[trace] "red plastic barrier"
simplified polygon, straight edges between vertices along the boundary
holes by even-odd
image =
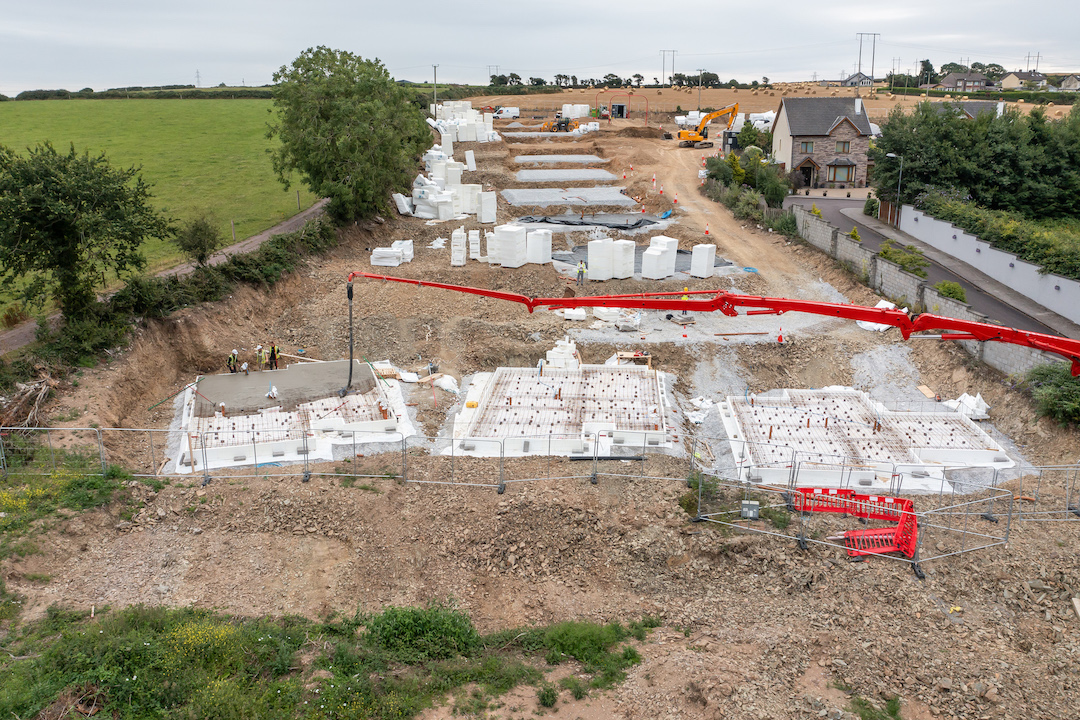
[[[880,520],[898,523],[895,527],[849,531],[844,534],[844,541],[850,557],[891,552],[899,552],[910,558],[916,553],[918,535],[917,518],[914,512],[913,503],[910,499],[858,494],[849,489],[798,488],[799,493],[792,499],[795,510],[805,512],[823,512],[849,514],[862,518]]]

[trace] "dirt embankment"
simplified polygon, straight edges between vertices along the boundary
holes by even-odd
[[[564,709],[572,717],[803,718],[827,715],[851,702],[840,686],[883,705],[886,695],[903,697],[903,717],[1072,717],[1080,646],[1068,598],[1080,594],[1080,539],[1071,525],[1015,524],[1009,546],[930,563],[922,583],[901,562],[850,563],[842,553],[813,546],[807,551],[772,537],[729,535],[689,521],[677,500],[686,489],[684,460],[650,458],[650,479],[552,480],[510,486],[502,496],[488,489],[408,485],[377,476],[347,487],[335,478],[217,477],[205,488],[176,483],[156,493],[135,487],[144,506],[130,522],[112,508],[64,519],[41,533],[41,553],[4,562],[8,587],[26,596],[26,615],[36,618],[52,603],[81,607],[145,602],[219,607],[240,614],[326,614],[456,597],[484,630],[574,618],[605,620],[660,614],[666,624],[641,650],[645,660],[618,689]],[[223,301],[141,326],[131,347],[56,398],[55,413],[71,426],[167,427],[171,404],[148,408],[202,372],[222,371],[227,352],[276,339],[287,354],[333,359],[347,354],[346,274],[369,269],[370,248],[412,238],[417,259],[385,273],[541,296],[560,296],[574,285],[548,265],[505,270],[474,262],[452,269],[447,251],[427,247],[457,227],[488,229],[471,220],[437,225],[397,218],[343,231],[345,244],[267,292],[244,289]],[[555,316],[497,300],[399,284],[356,280],[356,354],[411,368],[436,358],[442,370],[458,376],[503,365],[533,365],[571,326]],[[855,303],[874,304],[876,297],[823,255],[741,222],[697,193],[701,153],[659,140],[602,133],[578,144],[604,156],[649,203],[674,209],[679,223],[666,232],[689,245],[704,241],[706,224],[721,255],[760,272],[691,282],[694,289],[733,287],[755,294],[806,297],[830,288]],[[752,389],[851,383],[854,357],[898,342],[891,336],[837,328],[780,347],[770,339],[728,350],[723,339],[682,346],[636,341],[679,377],[678,392],[689,394],[718,357]],[[944,395],[980,391],[993,407],[992,419],[1037,465],[1074,460],[1080,447],[1075,433],[1036,420],[1028,402],[998,375],[975,366],[959,348],[926,342],[909,347],[918,380]],[[416,396],[417,419],[428,434],[442,428],[456,399],[438,390],[433,397]],[[501,177],[521,147],[475,145],[484,172]],[[590,294],[682,289],[684,281],[589,283]],[[401,456],[360,458],[349,467],[372,477],[392,471]],[[587,360],[603,360],[623,339],[578,343]],[[559,476],[544,458],[512,466],[518,476]],[[483,482],[498,477],[498,461],[471,464],[469,478]],[[563,142],[527,145],[565,153]],[[511,217],[511,209],[499,203],[500,222]],[[579,233],[555,241],[581,244]],[[653,172],[666,193],[652,190]]]

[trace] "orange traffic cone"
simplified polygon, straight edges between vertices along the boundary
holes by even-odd
[[[782,326],[779,330],[778,337],[778,343],[782,343],[784,342],[782,332]]]
[[[663,186],[661,183],[659,194],[662,195],[663,195]]]
[[[629,170],[630,168],[630,171],[633,171],[633,166],[631,163]]]
[[[702,155],[701,159],[702,161],[702,165],[703,167],[706,166],[706,159],[704,155]]]
[[[642,205],[641,212],[643,215],[646,212],[645,207],[646,206]]]
[[[627,175],[625,170],[624,169],[623,175],[623,179],[625,180],[627,179]]]
[[[705,234],[707,236],[710,234],[709,229],[709,225],[707,222],[706,226],[704,235]]]
[[[674,204],[677,205],[678,203],[678,195],[676,192],[674,200]]]
[[[682,329],[683,329],[682,337],[687,338],[686,328],[685,324]]]

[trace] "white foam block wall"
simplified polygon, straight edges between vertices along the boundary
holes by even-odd
[[[477,184],[463,184],[457,189],[463,195],[463,212],[470,214],[475,214],[479,212],[479,196],[481,189],[481,185]]]
[[[465,158],[466,166],[468,171],[476,171],[475,156],[475,152],[472,150],[467,150],[465,153]]]
[[[692,252],[690,275],[699,278],[708,278],[713,276],[713,268],[715,264],[716,246],[712,244],[700,244],[694,246]]]
[[[633,277],[634,270],[636,246],[636,242],[629,240],[618,240],[613,243],[613,256],[612,277],[616,279],[624,279]]]
[[[551,262],[552,230],[541,229],[539,230],[532,230],[527,233],[527,262],[535,264],[545,264]]]
[[[494,265],[499,264],[499,240],[494,232],[486,232],[485,235],[486,255],[488,263]]]
[[[480,192],[480,206],[479,221],[482,223],[496,223],[496,191]]]
[[[596,239],[588,242],[588,265],[587,276],[589,280],[608,280],[612,278],[614,258],[613,240],[609,238]]]
[[[662,279],[668,276],[664,271],[664,250],[658,247],[650,247],[643,253],[641,274],[643,279]]]
[[[482,254],[481,248],[480,231],[478,230],[470,230],[468,233],[469,255],[470,259],[478,260]]]
[[[495,227],[496,240],[498,244],[499,263],[504,267],[511,268],[522,267],[527,261],[527,232],[525,227],[514,224],[508,224]]]

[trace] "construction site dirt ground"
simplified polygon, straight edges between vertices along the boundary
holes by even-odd
[[[83,608],[143,603],[209,607],[244,615],[324,615],[451,599],[469,613],[482,631],[578,618],[602,621],[657,615],[664,622],[640,648],[643,660],[617,688],[576,702],[564,694],[552,715],[571,718],[805,718],[847,708],[854,694],[882,705],[889,696],[901,697],[903,718],[1060,718],[1074,716],[1080,684],[1080,623],[1067,599],[1080,595],[1080,524],[1014,523],[1009,545],[929,563],[920,582],[907,564],[880,559],[854,564],[838,550],[693,524],[678,500],[687,491],[685,459],[650,458],[652,479],[607,477],[510,484],[502,496],[491,489],[405,484],[386,476],[345,483],[340,477],[216,477],[210,485],[178,480],[155,492],[141,485],[129,489],[139,511],[127,522],[119,504],[38,526],[40,552],[3,561],[7,586],[24,597],[23,619],[38,618],[53,604]],[[923,383],[944,397],[980,392],[991,406],[991,425],[1035,465],[1074,463],[1080,446],[1075,432],[1038,419],[1029,400],[1003,376],[973,362],[962,349],[936,342],[903,343],[895,333],[868,333],[845,321],[782,319],[790,341],[780,346],[772,336],[661,341],[592,329],[510,303],[423,287],[356,280],[356,354],[415,370],[433,360],[455,378],[505,365],[532,366],[563,334],[573,335],[586,362],[601,362],[617,349],[648,349],[659,369],[676,374],[675,396],[682,399],[738,386],[751,391],[841,384],[909,392]],[[370,272],[370,249],[412,238],[416,259],[385,274],[555,297],[574,287],[549,265],[505,270],[472,261],[462,268],[449,267],[449,250],[427,247],[459,226],[483,228],[473,220],[432,225],[413,219],[389,218],[344,229],[342,245],[266,292],[243,288],[224,301],[140,325],[130,346],[62,391],[51,409],[55,427],[167,427],[174,417],[171,402],[151,407],[201,374],[224,372],[227,353],[276,339],[286,353],[336,360],[349,352],[345,275],[354,270]],[[475,150],[484,189],[512,187],[513,156],[537,151],[594,153],[651,212],[673,209],[679,222],[664,232],[688,247],[709,239],[724,258],[759,271],[687,283],[692,290],[722,287],[760,294],[874,304],[879,298],[817,251],[746,224],[698,193],[701,155],[616,122],[611,129],[580,138],[459,146]],[[417,424],[429,436],[443,428],[457,398],[443,390],[412,393]],[[590,295],[682,289],[684,280],[588,283]],[[312,469],[378,476],[397,472],[391,458],[371,457]],[[525,718],[537,711],[534,690],[515,690],[490,717]],[[135,438],[109,446],[111,460],[121,465],[143,452]],[[543,476],[545,459],[533,457],[513,466],[520,477]],[[477,464],[472,482],[495,482],[498,465]],[[534,209],[510,208],[499,198],[499,223]],[[557,234],[554,241],[583,245],[587,235]],[[451,703],[424,716],[449,717]],[[652,173],[666,192],[652,191]],[[654,312],[649,327],[666,323]]]

